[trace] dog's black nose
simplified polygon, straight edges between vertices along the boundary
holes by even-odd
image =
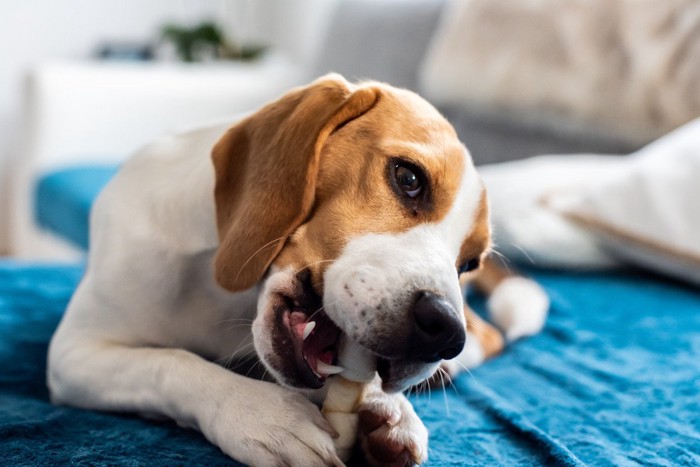
[[[413,306],[412,312],[414,320],[414,327],[411,340],[410,356],[423,362],[433,362],[443,359],[450,359],[456,357],[463,349],[466,337],[464,325],[459,319],[457,313],[447,300],[429,291],[420,291]]]

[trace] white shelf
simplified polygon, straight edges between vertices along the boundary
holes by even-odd
[[[34,69],[27,78],[25,132],[13,189],[11,233],[12,254],[25,257],[47,257],[38,244],[41,236],[32,220],[31,206],[34,179],[45,171],[78,163],[114,164],[122,161],[140,147],[159,135],[214,120],[220,120],[251,111],[307,80],[305,71],[276,55],[257,62],[217,62],[202,64],[143,62],[66,62],[42,64]]]

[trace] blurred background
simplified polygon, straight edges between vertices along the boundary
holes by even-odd
[[[41,174],[77,163],[112,164],[121,160],[150,139],[169,130],[250,109],[300,81],[299,67],[309,62],[320,42],[316,37],[333,2],[304,0],[291,2],[280,0],[175,0],[107,0],[99,3],[82,0],[41,1],[1,0],[0,5],[0,129],[0,252],[42,256],[44,251],[31,237],[33,184]],[[218,58],[206,33],[194,39],[195,63],[187,63],[177,48],[177,31],[195,33],[203,25],[213,25],[224,41],[234,47],[264,48],[244,62],[233,57]],[[188,112],[189,104],[196,100],[194,87],[200,87],[205,102]],[[220,92],[220,103],[215,97]]]
[[[700,213],[694,193],[677,192],[693,170],[697,155],[683,156],[677,165],[658,162],[695,144],[694,129],[679,147],[676,137],[652,148],[654,163],[641,163],[646,145],[700,116],[700,7],[697,1],[463,0],[106,0],[95,2],[85,0],[0,0],[0,254],[49,260],[81,258],[88,245],[88,213],[94,198],[125,158],[157,135],[252,111],[293,87],[335,70],[350,79],[376,79],[414,90],[435,104],[454,125],[482,172],[491,196],[497,249],[514,261],[557,267],[594,268],[616,266],[623,255],[613,243],[639,242],[647,256],[658,244],[695,267],[700,258],[700,245],[695,236]],[[665,182],[675,193],[673,199],[659,199],[660,188],[638,192],[658,167],[678,166]],[[615,184],[619,209],[604,213]],[[657,263],[657,257],[638,259],[634,263]],[[672,227],[648,231],[648,224]],[[611,231],[626,235],[611,240]]]

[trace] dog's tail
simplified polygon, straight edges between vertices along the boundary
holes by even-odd
[[[484,262],[483,266],[474,280],[476,287],[489,296],[487,306],[490,320],[503,332],[507,341],[512,341],[525,336],[536,334],[543,328],[549,309],[549,297],[542,287],[535,281],[506,270],[500,266],[492,259],[488,258]]]

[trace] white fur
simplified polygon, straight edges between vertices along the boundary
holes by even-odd
[[[488,301],[489,317],[504,333],[507,340],[512,341],[525,336],[532,335],[540,331],[544,325],[549,307],[549,300],[548,296],[541,286],[532,280],[521,277],[510,277],[501,282],[492,293]]]

